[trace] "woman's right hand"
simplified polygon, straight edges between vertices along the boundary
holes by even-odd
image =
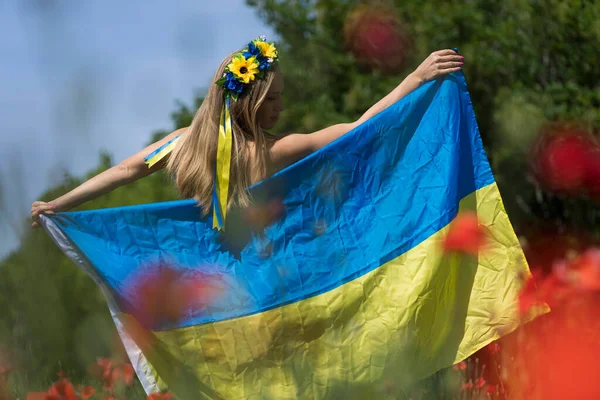
[[[39,216],[42,214],[54,214],[56,210],[56,206],[50,203],[41,201],[36,201],[32,203],[31,212],[32,228],[36,228],[40,226],[39,221]]]

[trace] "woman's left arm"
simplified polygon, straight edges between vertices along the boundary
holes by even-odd
[[[434,52],[427,57],[416,70],[407,76],[395,89],[365,112],[356,122],[357,125],[362,123],[376,115],[387,108],[419,87],[426,82],[446,75],[450,73],[460,71],[462,67],[464,57],[460,56],[453,50],[448,49]]]
[[[448,50],[435,51],[427,57],[414,72],[409,75],[390,93],[370,108],[356,121],[352,123],[337,124],[310,134],[291,134],[275,142],[270,149],[270,155],[276,169],[280,169],[293,163],[333,141],[384,110],[426,82],[460,70],[463,64],[463,57],[459,55],[453,50]]]

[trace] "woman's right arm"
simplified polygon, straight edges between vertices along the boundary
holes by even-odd
[[[275,169],[281,169],[319,149],[350,131],[387,108],[391,105],[410,93],[426,82],[446,75],[461,70],[464,58],[453,50],[447,49],[431,53],[428,57],[391,92],[371,107],[356,122],[337,124],[310,134],[290,134],[276,141],[270,149],[270,155]]]
[[[182,128],[173,132],[162,139],[148,146],[139,152],[124,160],[120,163],[93,177],[69,192],[48,203],[40,201],[35,201],[32,205],[31,211],[32,227],[38,227],[39,214],[51,214],[58,211],[66,211],[111,191],[121,186],[135,181],[151,174],[161,169],[166,165],[167,156],[150,168],[145,164],[145,157],[158,148],[184,132],[186,128]]]

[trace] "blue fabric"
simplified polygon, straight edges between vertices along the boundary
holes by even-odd
[[[203,219],[193,201],[188,200],[91,211],[63,213],[55,217],[66,234],[96,268],[124,309],[133,300],[127,298],[124,283],[132,272],[158,262],[174,264],[183,269],[200,269],[209,274],[220,274],[230,286],[229,293],[207,309],[192,310],[188,317],[174,325],[152,326],[156,330],[195,325],[256,313],[323,293],[366,273],[412,248],[443,227],[455,217],[460,199],[494,181],[480,138],[463,73],[455,73],[440,81],[430,82],[331,144],[249,189],[257,202],[265,204],[272,199],[280,199],[285,207],[285,215],[262,233],[253,233],[242,217],[240,209],[229,212],[225,233],[212,230],[212,214]]]

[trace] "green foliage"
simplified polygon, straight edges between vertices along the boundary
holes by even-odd
[[[406,69],[394,75],[387,75],[361,67],[346,49],[342,27],[348,14],[360,4],[377,4],[377,1],[337,0],[313,0],[293,1],[271,0],[246,0],[279,35],[280,64],[286,79],[285,97],[287,108],[281,120],[281,127],[288,132],[310,132],[334,123],[356,120],[364,111],[391,90],[431,52],[440,49],[457,47],[465,59],[464,70],[483,139],[508,210],[518,230],[538,224],[533,215],[554,220],[556,225],[592,229],[600,222],[597,204],[585,199],[558,199],[538,192],[527,176],[527,158],[532,140],[537,136],[542,125],[556,121],[575,121],[592,133],[600,128],[600,70],[597,66],[600,49],[600,2],[577,0],[537,0],[477,1],[473,2],[432,0],[414,2],[398,0],[382,0],[378,2],[393,6],[404,29],[412,39],[412,47],[406,49]],[[564,218],[565,211],[571,218]]]

